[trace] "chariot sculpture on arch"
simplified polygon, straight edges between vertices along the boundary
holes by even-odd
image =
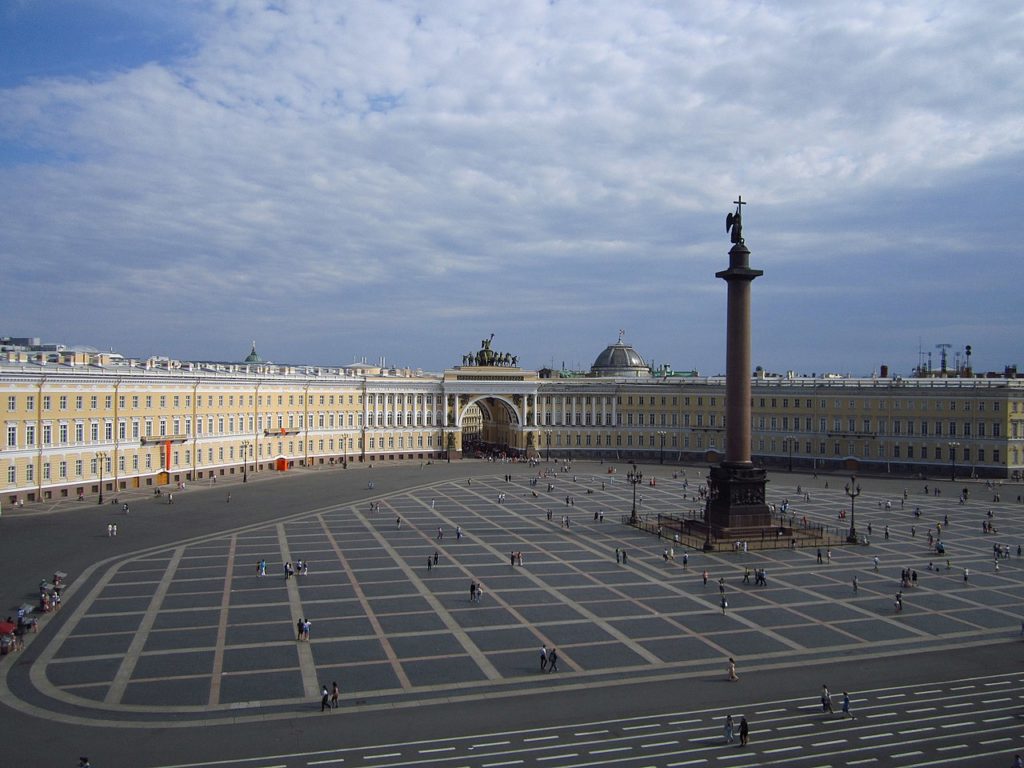
[[[490,348],[495,334],[491,333],[489,338],[481,339],[481,347],[479,351],[470,353],[462,356],[463,366],[492,367],[518,367],[518,356],[507,352],[499,353]]]

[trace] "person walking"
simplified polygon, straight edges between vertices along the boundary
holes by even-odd
[[[740,733],[740,746],[747,746],[749,739],[749,726],[745,717],[741,717],[739,729]]]
[[[732,743],[735,741],[734,730],[734,722],[731,714],[727,714],[724,726],[724,736],[726,743]]]
[[[821,699],[822,711],[830,714],[834,714],[831,696],[826,684],[822,684],[822,688]]]
[[[557,650],[554,646],[548,654],[548,666],[550,672],[557,672],[558,670],[557,663],[558,659]]]
[[[703,584],[706,588],[706,586],[708,582],[709,575],[707,569],[704,569],[702,575],[703,580]]]
[[[738,681],[739,679],[736,670],[736,664],[734,658],[730,657],[728,661],[728,681]]]
[[[335,680],[333,683],[332,681],[331,704],[331,708],[335,709],[339,708],[340,702],[340,689],[338,684]]]
[[[541,673],[546,672],[548,663],[548,652],[546,648],[546,645],[542,645],[540,652],[540,669]]]
[[[858,592],[858,578],[855,574],[852,579],[853,594],[857,594]]]
[[[851,702],[848,693],[844,690],[843,695],[841,710],[844,716],[848,716],[852,719],[856,718],[855,717],[851,710]]]
[[[625,549],[624,548],[621,552],[622,560],[622,564],[628,564],[628,560],[627,553]]]
[[[322,685],[321,698],[321,712],[328,711],[330,708],[330,695],[326,684]]]
[[[470,601],[475,603],[477,596],[477,585],[475,581],[472,581],[470,587]]]

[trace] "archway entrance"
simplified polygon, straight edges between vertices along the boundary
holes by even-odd
[[[459,420],[462,430],[462,449],[464,454],[480,456],[497,455],[517,455],[525,451],[526,447],[516,404],[502,396],[480,396],[470,401],[462,410]]]

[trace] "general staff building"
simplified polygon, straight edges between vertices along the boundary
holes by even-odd
[[[0,397],[5,429],[0,458],[0,501],[3,505],[63,498],[94,498],[102,493],[304,467],[337,467],[406,461],[453,460],[491,449],[543,459],[577,458],[672,463],[716,463],[722,459],[725,424],[725,378],[651,370],[636,351],[621,339],[601,352],[589,373],[522,370],[515,358],[483,350],[440,374],[359,364],[339,367],[289,366],[263,362],[254,350],[243,363],[191,363],[165,359],[131,360],[100,352],[7,352],[0,364]],[[752,383],[752,454],[754,462],[771,468],[936,477],[1018,478],[1024,461],[1024,381],[1009,373],[1002,377],[942,376],[879,378],[771,376],[755,372]]]

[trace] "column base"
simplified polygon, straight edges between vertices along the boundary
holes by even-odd
[[[709,482],[710,501],[708,505],[708,522],[713,535],[720,538],[748,535],[772,526],[771,514],[765,499],[765,491],[767,480],[767,471],[751,464],[729,464],[724,462],[711,468]]]

